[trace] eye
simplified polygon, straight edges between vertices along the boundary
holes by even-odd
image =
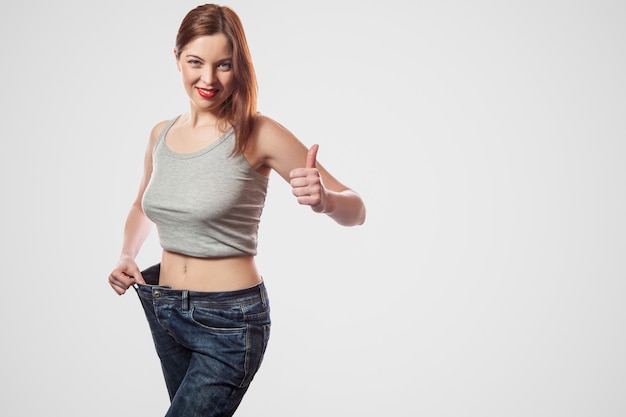
[[[223,62],[218,65],[218,68],[225,71],[230,71],[228,70],[232,69],[232,64],[229,62]]]
[[[195,59],[191,59],[187,62],[191,65],[193,66],[197,66],[196,67],[201,65],[202,64],[201,61]]]

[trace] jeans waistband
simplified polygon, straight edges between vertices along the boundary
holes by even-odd
[[[134,286],[140,297],[150,300],[158,299],[161,302],[179,302],[183,300],[187,302],[199,302],[205,304],[217,306],[230,306],[255,303],[261,301],[265,306],[267,303],[267,292],[263,281],[252,287],[238,290],[214,292],[209,292],[186,290],[178,290],[166,286],[135,284]]]

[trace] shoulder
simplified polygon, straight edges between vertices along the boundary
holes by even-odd
[[[175,119],[167,119],[158,122],[152,127],[150,136],[153,137],[158,137],[163,131],[167,126],[169,124]]]
[[[255,122],[252,137],[255,144],[258,148],[268,151],[273,150],[280,149],[280,146],[296,145],[300,144],[299,140],[296,137],[290,130],[274,119],[265,115],[259,114],[255,117]]]
[[[154,134],[155,132],[158,134],[165,128],[167,124],[171,122],[171,120],[170,119],[166,119],[158,122],[153,126],[152,131]]]
[[[173,119],[168,119],[160,121],[153,126],[150,132],[150,136],[149,140],[150,146],[152,149],[156,144],[160,136],[169,124],[172,123]]]
[[[254,134],[262,139],[284,133],[287,129],[282,125],[274,119],[268,116],[259,113],[255,117],[254,127],[253,134]]]
[[[277,171],[284,177],[287,175],[289,170],[297,166],[299,160],[305,161],[307,149],[303,143],[288,129],[280,123],[272,118],[264,115],[258,114],[255,118],[254,128],[249,143],[250,146],[248,155],[256,164],[268,167]]]

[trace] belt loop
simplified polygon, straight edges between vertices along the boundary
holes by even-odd
[[[188,310],[189,312],[189,303],[188,290],[183,290],[181,296],[182,294],[182,311],[186,313]]]
[[[265,307],[267,307],[267,300],[266,298],[267,296],[265,288],[263,281],[258,285],[258,286],[261,298],[262,304]]]

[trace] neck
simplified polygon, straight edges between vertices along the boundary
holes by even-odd
[[[193,128],[198,127],[208,127],[215,126],[222,127],[226,125],[226,121],[221,118],[215,113],[205,111],[201,112],[196,109],[192,108],[189,113],[185,114],[181,118],[184,123]]]

